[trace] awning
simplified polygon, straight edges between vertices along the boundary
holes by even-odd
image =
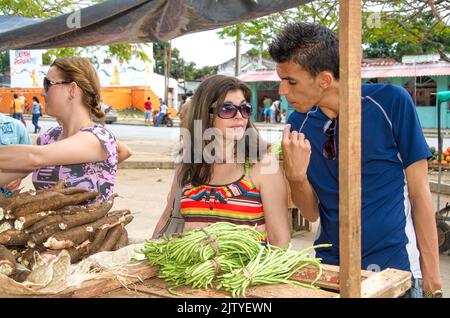
[[[239,76],[239,79],[245,82],[277,82],[281,80],[275,70],[269,70],[267,71],[262,71],[250,72]]]
[[[301,5],[313,0],[110,0],[99,4],[82,9],[77,12],[39,21],[8,16],[0,16],[0,50],[27,49],[44,49],[62,47],[101,45],[120,43],[135,43],[165,41],[185,34],[215,29],[260,17]]]
[[[362,68],[362,78],[377,78],[400,77],[408,77],[431,76],[443,76],[450,75],[450,63],[444,62],[437,62],[433,63],[428,63],[414,64],[410,63],[406,64],[397,64],[390,66],[370,66]]]

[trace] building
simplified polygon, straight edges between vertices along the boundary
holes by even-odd
[[[418,56],[404,56],[401,63],[391,59],[363,59],[362,64],[361,76],[363,82],[370,83],[391,83],[395,85],[401,86],[408,90],[416,104],[419,119],[423,128],[437,128],[437,120],[436,99],[434,94],[438,91],[450,90],[450,63],[440,60],[440,55],[420,55]],[[252,103],[254,110],[254,118],[257,119],[256,114],[258,106],[262,105],[262,99],[264,95],[270,96],[273,100],[279,98],[278,89],[280,80],[274,68],[249,72],[238,77],[248,83],[252,90]],[[450,128],[450,107],[447,105],[441,108],[441,124],[443,128]],[[281,109],[287,109],[288,115],[295,110],[291,108],[283,97],[281,99]]]
[[[240,64],[241,65],[240,70],[240,74],[244,74],[250,72],[263,69],[275,69],[276,63],[268,59],[264,59],[260,56],[250,56],[247,54],[242,54]],[[219,65],[218,64],[218,69],[217,74],[231,76],[235,76],[235,69],[236,57],[229,60]]]
[[[118,110],[130,108],[144,110],[144,103],[149,96],[153,104],[157,110],[159,106],[159,98],[164,98],[165,88],[165,77],[153,72],[153,49],[151,45],[146,49],[146,53],[150,58],[152,62],[146,62],[134,57],[129,62],[110,59],[100,53],[96,57],[98,62],[94,63],[102,88],[102,97],[103,103],[107,104]],[[49,69],[49,65],[43,65],[42,58],[43,50],[16,50],[10,52],[10,87],[0,87],[0,93],[3,97],[0,107],[0,112],[8,113],[13,93],[23,94],[26,98],[30,102],[33,96],[40,96],[42,88],[43,79]],[[168,84],[168,106],[176,110],[179,106],[178,95],[178,82],[170,77]],[[41,101],[45,109],[45,100],[41,99]]]
[[[439,91],[449,90],[450,86],[450,63],[440,60],[440,55],[431,55],[403,56],[402,62],[398,62],[390,60],[364,60],[362,66],[362,76],[365,82],[380,83],[391,83],[395,85],[401,86],[408,90],[416,105],[419,119],[423,128],[437,128],[437,113],[435,93]],[[443,128],[450,128],[450,110],[448,105],[441,105],[441,124]]]

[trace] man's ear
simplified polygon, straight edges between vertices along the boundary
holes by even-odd
[[[319,84],[322,89],[326,89],[330,87],[335,80],[335,79],[332,73],[328,71],[324,71],[320,73],[319,72],[318,78],[319,76]]]

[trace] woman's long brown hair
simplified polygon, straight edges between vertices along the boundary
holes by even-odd
[[[186,120],[186,125],[189,132],[190,142],[190,150],[183,147],[185,151],[190,151],[190,156],[191,162],[186,162],[182,163],[179,179],[179,183],[183,186],[190,183],[195,186],[206,184],[211,180],[212,172],[212,164],[206,162],[202,152],[209,142],[202,139],[201,147],[202,159],[201,163],[194,163],[194,152],[195,138],[194,133],[195,121],[201,120],[201,129],[202,137],[206,129],[214,127],[214,120],[216,119],[218,110],[223,103],[228,92],[241,90],[247,102],[251,100],[252,92],[245,83],[236,78],[222,75],[216,75],[208,78],[201,83],[193,97],[189,109]],[[253,164],[257,161],[261,160],[262,155],[267,152],[267,143],[261,139],[256,128],[249,118],[246,128],[245,143],[245,161]],[[256,148],[256,158],[250,158],[250,142],[257,139],[257,145],[251,145]],[[211,115],[210,109],[213,104],[217,105]],[[236,143],[235,145],[235,154],[236,152]]]

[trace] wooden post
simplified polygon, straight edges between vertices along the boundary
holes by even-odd
[[[339,132],[339,217],[340,227],[339,231],[340,267],[340,296],[344,298],[353,297],[361,297],[361,49],[361,0],[340,0],[339,54],[340,58]]]

